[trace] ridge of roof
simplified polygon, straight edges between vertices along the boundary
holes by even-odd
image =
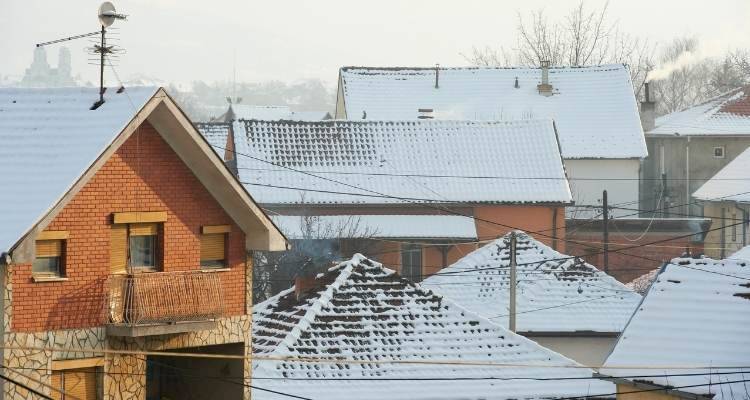
[[[339,69],[344,72],[355,71],[387,71],[391,72],[398,71],[435,71],[436,68],[440,70],[452,70],[456,71],[463,70],[469,71],[480,70],[519,71],[538,71],[542,67],[522,66],[455,66],[423,67],[417,66],[413,67],[409,66],[344,66]],[[617,63],[605,64],[583,66],[549,66],[550,71],[555,71],[606,70],[612,70],[628,68],[627,64]]]
[[[517,258],[519,278],[517,293],[517,330],[524,332],[583,332],[615,333],[621,332],[641,298],[637,293],[582,259],[565,255],[540,242],[522,231],[513,231],[517,236]],[[434,290],[501,325],[506,326],[509,283],[509,233],[464,256],[437,275],[426,278],[423,285]],[[475,279],[478,285],[450,285],[454,272],[469,280]],[[569,304],[563,308],[558,308],[560,304]],[[543,310],[551,306],[549,313]],[[537,312],[528,313],[529,309]]]
[[[656,136],[669,135],[699,136],[704,135],[750,135],[750,84],[731,89],[708,99],[698,104],[661,116],[656,119],[656,126],[646,133]]]

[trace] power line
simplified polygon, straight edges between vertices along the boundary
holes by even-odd
[[[677,386],[666,386],[658,388],[627,391],[618,391],[610,393],[598,394],[588,394],[584,396],[555,397],[556,400],[572,400],[596,398],[630,394],[652,392],[663,391],[667,393],[676,389],[682,389],[698,387],[710,387],[711,383],[705,383],[699,384]],[[744,380],[727,381],[716,383],[717,386],[738,383],[750,382],[750,380],[742,379]]]
[[[41,398],[50,400],[54,400],[53,398],[38,391],[25,384],[20,382],[5,375],[0,373],[0,379],[7,381],[16,385]],[[9,367],[3,366],[3,368],[7,369]]]

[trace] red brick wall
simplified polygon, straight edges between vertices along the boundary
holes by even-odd
[[[105,164],[48,226],[46,230],[65,230],[69,232],[66,259],[66,276],[69,281],[36,283],[32,280],[30,264],[12,266],[13,300],[12,330],[24,332],[88,327],[101,325],[105,318],[104,284],[109,272],[109,248],[111,213],[116,212],[139,211],[168,211],[168,218],[164,225],[164,272],[198,269],[200,253],[199,238],[201,225],[231,224],[233,229],[229,235],[228,256],[230,271],[220,273],[223,284],[227,312],[231,315],[243,315],[245,308],[245,263],[244,234],[235,224],[153,127],[146,122]]]
[[[610,242],[608,259],[609,263],[609,274],[622,283],[627,283],[640,276],[654,269],[661,267],[662,263],[682,255],[688,249],[694,254],[702,254],[704,244],[692,242],[690,238],[671,239],[685,234],[680,232],[664,232],[648,233],[638,240],[632,242],[627,240],[622,234],[610,232]],[[604,269],[602,247],[602,233],[576,232],[568,233],[567,254],[581,256],[588,262],[603,271]],[[614,250],[640,245],[643,247],[632,248],[621,253],[615,252]],[[640,234],[636,232],[632,233],[628,232],[628,238],[636,237]]]

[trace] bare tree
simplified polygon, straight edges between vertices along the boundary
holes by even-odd
[[[299,239],[293,239],[291,249],[284,252],[260,252],[256,254],[253,276],[253,303],[260,302],[291,286],[295,277],[301,274],[315,274],[349,258],[356,253],[373,254],[377,248],[377,244],[373,239],[378,232],[371,227],[365,225],[358,216],[343,217],[333,222],[327,222],[319,216],[305,215],[299,217]]]
[[[553,65],[583,66],[610,63],[621,63],[629,65],[632,80],[638,94],[648,71],[653,65],[654,47],[645,40],[622,32],[617,22],[610,22],[608,18],[608,2],[601,9],[588,9],[582,1],[560,20],[550,20],[543,10],[532,11],[527,17],[518,12],[517,32],[518,36],[516,47],[512,49],[473,48],[471,53],[464,57],[472,64],[482,66],[506,66],[517,65],[537,67],[543,61],[549,61]]]

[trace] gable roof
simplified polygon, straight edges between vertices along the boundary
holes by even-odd
[[[652,375],[648,378],[642,377],[638,381],[673,386],[684,392],[702,395],[714,395],[714,399],[746,398],[747,394],[744,383],[726,384],[720,383],[747,379],[747,375],[730,373],[739,370],[722,368],[732,366],[747,366],[750,356],[750,266],[747,261],[680,258],[675,258],[661,271],[607,359],[601,373],[613,376]],[[680,389],[679,386],[705,385]],[[687,370],[673,367],[694,367]],[[629,367],[641,367],[633,369],[623,369]],[[691,376],[671,376],[675,374]]]
[[[253,377],[261,387],[316,399],[458,399],[550,398],[614,392],[613,387],[591,379],[591,371],[558,354],[469,312],[442,296],[400,277],[393,271],[360,255],[316,276],[314,289],[298,299],[293,287],[255,306],[253,314]],[[254,399],[277,398],[266,392],[253,391]],[[560,376],[581,378],[566,380],[543,380]],[[296,357],[313,359],[319,362],[295,361]],[[514,379],[521,377],[531,377],[540,380]]]
[[[216,152],[220,156],[225,154],[231,129],[231,123],[219,122],[198,122],[193,124]]]
[[[538,120],[496,122],[466,121],[354,121],[338,120],[309,122],[249,120],[235,122],[234,130],[237,165],[240,180],[251,188],[259,202],[265,204],[297,204],[303,201],[310,204],[405,204],[417,202],[567,203],[572,200],[552,121]],[[385,194],[381,196],[325,179],[330,179]],[[481,179],[487,175],[502,177],[498,179]],[[294,189],[268,187],[263,185],[289,187]],[[476,176],[480,178],[464,178],[460,176]],[[356,193],[351,195],[330,192]]]
[[[744,151],[707,181],[697,190],[693,193],[693,197],[699,200],[710,201],[725,201],[750,202],[750,147]]]
[[[650,135],[714,135],[719,136],[750,135],[750,86],[737,88],[715,97],[701,104],[656,118],[655,128],[646,133]]]
[[[638,294],[583,260],[559,253],[523,232],[516,231],[517,239],[517,332],[592,332],[612,333],[621,332],[641,299]],[[423,281],[423,286],[433,290],[502,326],[508,326],[509,298],[509,255],[510,233],[469,254],[455,263]],[[459,285],[453,283],[460,277],[465,284]]]
[[[435,88],[435,68],[393,68],[345,67],[340,70],[339,90],[340,102],[337,106],[337,117],[342,115],[342,105],[348,119],[360,119],[365,111],[368,119],[417,119],[417,109],[433,109],[435,118],[444,119],[493,120],[554,119],[560,136],[560,144],[563,157],[567,159],[588,158],[642,158],[648,155],[632,85],[627,67],[619,64],[587,67],[549,69],[549,81],[553,88],[553,95],[548,97],[539,94],[537,86],[541,81],[541,70],[537,68],[484,68],[486,67],[439,68],[439,88]],[[517,78],[518,88],[514,87]]]
[[[187,165],[243,230],[255,232],[259,229],[266,232],[262,240],[267,243],[253,243],[258,239],[248,238],[248,245],[261,247],[285,247],[285,239],[226,168],[163,89],[152,87],[131,87],[118,94],[115,89],[108,89],[105,103],[95,110],[89,110],[98,97],[98,88],[70,88],[34,89],[0,88],[0,132],[4,145],[0,147],[0,169],[7,190],[0,190],[0,253],[15,250],[32,231],[41,229],[96,171],[142,122],[148,120],[182,158],[192,156],[192,162]],[[14,256],[15,261],[30,257],[27,246],[25,251],[18,252],[21,257]]]

